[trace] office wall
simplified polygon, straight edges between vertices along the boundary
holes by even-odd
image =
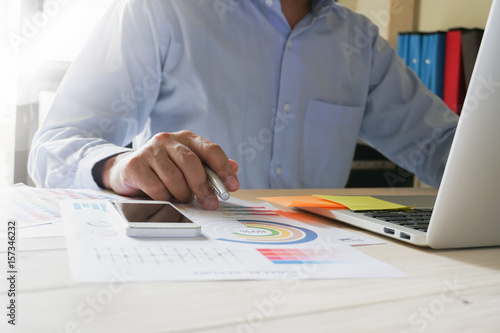
[[[493,0],[477,0],[473,1],[469,0],[418,0],[416,11],[417,9],[416,29],[422,31],[426,31],[445,30],[456,27],[475,28],[482,28],[484,29],[490,8]]]
[[[477,28],[484,28],[492,2],[494,0],[414,0],[414,23],[411,29],[403,28],[409,30],[430,31],[441,30],[445,30],[456,27]],[[413,0],[339,0],[338,2],[353,10],[366,16],[378,23],[374,18],[374,14],[378,13],[382,10],[403,7],[407,8],[408,3],[411,7]],[[384,37],[386,32],[382,26],[381,32]]]
[[[381,36],[389,41],[396,48],[399,31],[410,31],[414,29],[415,7],[416,0],[339,0],[338,2],[356,12],[364,15],[374,22],[379,28],[379,32]]]

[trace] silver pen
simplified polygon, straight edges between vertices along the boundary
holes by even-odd
[[[208,182],[211,184],[214,189],[216,193],[220,198],[221,199],[225,201],[229,199],[230,195],[223,183],[216,173],[208,166],[205,164],[203,164],[207,177]]]

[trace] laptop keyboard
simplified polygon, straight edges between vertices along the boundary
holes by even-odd
[[[428,227],[432,211],[432,209],[423,209],[417,209],[394,211],[395,210],[381,211],[367,211],[363,212],[364,215],[370,217],[382,220],[391,223],[399,225],[426,232]]]

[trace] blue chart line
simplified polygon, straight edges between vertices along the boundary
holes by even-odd
[[[73,203],[73,206],[75,210],[82,210],[86,209],[99,210],[105,212],[107,212],[107,207],[105,203]]]

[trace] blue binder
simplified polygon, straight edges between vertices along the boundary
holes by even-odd
[[[407,64],[417,75],[420,75],[421,59],[421,48],[422,42],[421,44],[422,39],[420,33],[413,33],[409,35],[409,43],[408,56],[409,56]]]
[[[398,39],[397,50],[398,54],[404,61],[407,65],[409,62],[409,55],[408,57],[409,51],[409,33],[402,33],[398,34]]]
[[[445,60],[446,38],[446,33],[442,32],[438,32],[434,33],[421,34],[421,53],[419,65],[419,76],[424,84],[436,95],[442,98],[443,96],[444,68]]]

